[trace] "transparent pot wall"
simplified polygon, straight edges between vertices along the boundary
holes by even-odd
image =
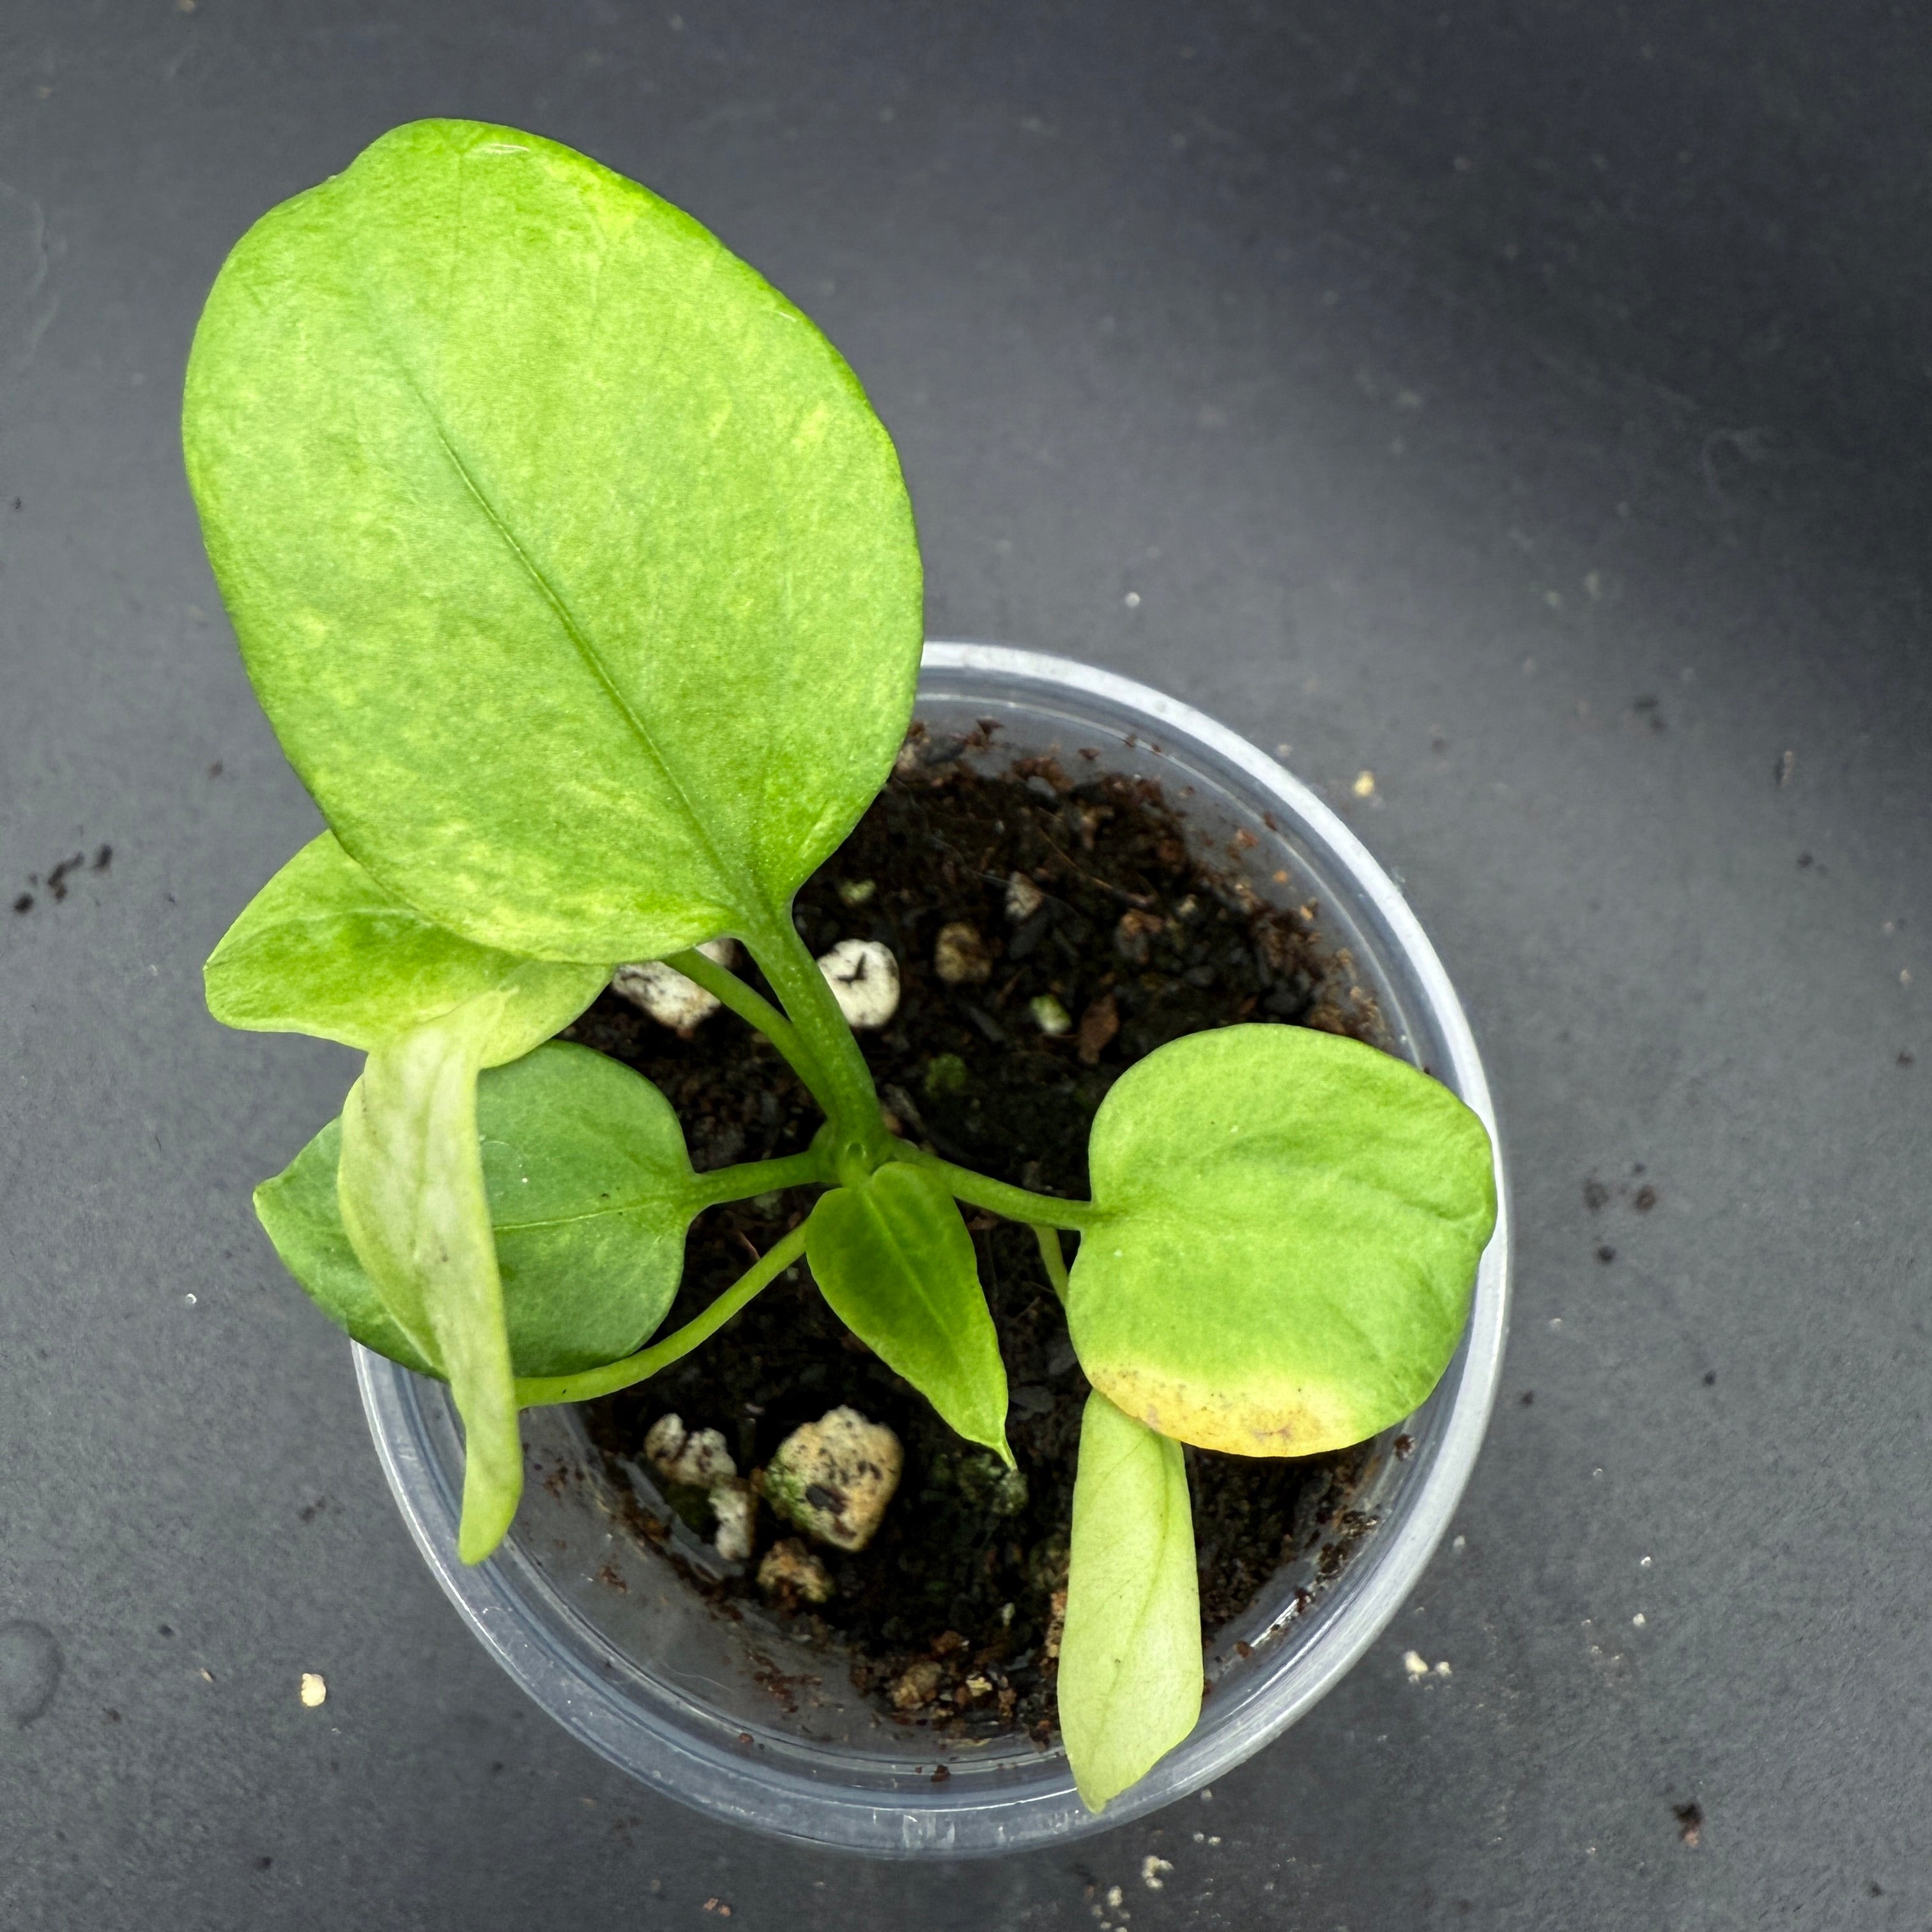
[[[1427,1405],[1366,1452],[1338,1504],[1374,1521],[1347,1549],[1309,1547],[1279,1573],[1250,1613],[1222,1633],[1207,1666],[1213,1688],[1194,1735],[1096,1820],[1079,1804],[1064,1756],[1024,1738],[958,1749],[884,1717],[851,1688],[842,1654],[795,1641],[752,1608],[719,1616],[664,1554],[624,1528],[614,1478],[568,1409],[536,1410],[525,1417],[531,1476],[512,1538],[489,1563],[467,1570],[455,1558],[460,1447],[445,1390],[359,1349],[356,1367],[373,1433],[397,1500],[428,1562],[475,1631],[532,1697],[586,1743],[646,1783],[713,1814],[788,1838],[878,1854],[958,1856],[1066,1839],[1167,1804],[1244,1759],[1309,1708],[1381,1630],[1414,1583],[1462,1492],[1488,1415],[1505,1330],[1508,1208],[1481,1267],[1472,1323],[1454,1364]],[[1382,1045],[1443,1078],[1496,1128],[1481,1068],[1458,1003],[1432,952],[1393,885],[1340,822],[1303,786],[1232,733],[1148,688],[1060,659],[990,646],[934,644],[926,649],[916,716],[942,741],[994,722],[989,748],[968,754],[990,770],[1022,754],[1057,754],[1076,776],[1094,769],[1158,779],[1200,849],[1217,848],[1264,898],[1286,905],[1316,900],[1323,942],[1381,1016]],[[701,1568],[710,1552],[676,1526],[679,1549]]]

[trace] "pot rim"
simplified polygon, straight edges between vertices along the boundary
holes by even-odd
[[[1416,1583],[1448,1528],[1473,1469],[1496,1399],[1508,1325],[1510,1210],[1498,1121],[1472,1031],[1441,961],[1400,891],[1342,819],[1306,785],[1238,734],[1183,702],[1130,678],[1057,656],[986,642],[928,641],[921,672],[974,672],[1028,688],[1086,696],[1197,744],[1280,801],[1401,954],[1449,1061],[1448,1082],[1485,1124],[1495,1154],[1498,1208],[1495,1230],[1480,1262],[1462,1351],[1436,1392],[1448,1401],[1420,1481],[1335,1593],[1341,1600],[1282,1668],[1223,1718],[1210,1702],[1192,1734],[1097,1818],[1081,1808],[1062,1754],[1056,1779],[983,1796],[942,1784],[889,1793],[744,1761],[727,1761],[665,1721],[643,1720],[592,1672],[574,1669],[532,1628],[508,1574],[494,1559],[471,1568],[456,1557],[454,1509],[430,1462],[417,1412],[417,1377],[355,1344],[356,1376],[380,1463],[418,1550],[472,1630],[520,1685],[579,1739],[652,1786],[708,1812],[802,1843],[890,1857],[991,1853],[1111,1828],[1173,1802],[1231,1770],[1304,1716],[1380,1636]],[[635,1746],[640,1724],[650,1732],[655,1756],[640,1763]]]

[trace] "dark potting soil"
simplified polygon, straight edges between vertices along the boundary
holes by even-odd
[[[814,954],[847,938],[884,941],[899,961],[902,998],[889,1027],[860,1036],[883,1100],[900,1131],[960,1164],[1044,1193],[1084,1197],[1088,1129],[1105,1092],[1132,1062],[1178,1036],[1246,1020],[1298,1024],[1370,1039],[1379,1023],[1372,1001],[1318,951],[1312,905],[1289,914],[1264,904],[1239,874],[1240,850],[1199,850],[1156,784],[1024,758],[986,777],[916,726],[899,770],[844,847],[798,896],[796,924]],[[1010,1439],[1025,1483],[1020,1498],[992,1455],[958,1439],[920,1396],[843,1328],[800,1262],[705,1346],[647,1383],[588,1406],[592,1438],[605,1455],[641,1466],[646,1430],[666,1412],[722,1432],[742,1472],[761,1467],[789,1432],[842,1403],[892,1427],[904,1447],[904,1474],[878,1534],[862,1553],[817,1550],[836,1587],[822,1608],[786,1598],[772,1613],[844,1643],[855,1683],[896,1716],[964,1737],[1024,1727],[1044,1743],[1054,1732],[1053,1684],[1079,1425],[1088,1389],[1030,1230],[967,1210],[1010,1384]],[[653,1081],[676,1107],[700,1169],[802,1150],[821,1120],[810,1097],[763,1036],[721,1012],[682,1039],[608,991],[568,1036],[624,1060]],[[1205,1637],[1246,1609],[1282,1561],[1319,1543],[1326,1574],[1366,1524],[1345,1508],[1356,1452],[1294,1461],[1187,1450]],[[808,1210],[813,1190],[795,1190],[710,1211],[692,1229],[680,1294],[661,1334],[694,1316]],[[790,1528],[762,1508],[752,1562],[706,1589],[756,1600],[758,1558]],[[974,938],[950,946],[976,976],[949,984],[934,968],[941,928],[964,923]],[[1043,1032],[1029,1003],[1056,1000],[1070,1024],[1058,1037]],[[681,1498],[694,1530],[710,1533],[702,1499]]]

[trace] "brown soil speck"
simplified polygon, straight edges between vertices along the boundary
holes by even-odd
[[[1687,1847],[1695,1849],[1700,1845],[1705,1816],[1700,1804],[1694,1798],[1683,1804],[1674,1807],[1673,1810],[1678,1823],[1680,1838]]]
[[[1117,1003],[1111,992],[1092,1003],[1082,1017],[1077,1034],[1078,1056],[1082,1064],[1090,1066],[1098,1065],[1101,1054],[1119,1032],[1120,1022]]]

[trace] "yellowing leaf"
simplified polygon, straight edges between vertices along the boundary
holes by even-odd
[[[481,1562],[507,1531],[522,1489],[522,1456],[502,1292],[476,1133],[476,1084],[483,1042],[500,1016],[502,995],[488,994],[374,1048],[344,1107],[338,1196],[348,1238],[388,1311],[419,1354],[439,1364],[448,1378],[465,1430],[465,1474],[458,1551],[466,1562]]]
[[[1362,1441],[1413,1412],[1438,1380],[1458,1342],[1496,1208],[1492,1154],[1482,1123],[1446,1088],[1403,1063],[1354,1041],[1292,1027],[1246,1024],[1183,1037],[1136,1063],[1110,1090],[1094,1120],[1089,1154],[1094,1198],[1108,1219],[1084,1237],[1070,1280],[1069,1325],[1083,1366],[1095,1387],[1154,1430],[1208,1448],[1252,1454],[1305,1455]]]
[[[1070,1566],[1057,1693],[1061,1730],[1082,1802],[1097,1813],[1191,1732],[1198,1714],[1204,1676],[1191,1506],[1181,1446],[1127,1417],[1097,1391],[1090,1395],[1083,1418],[1072,1514]]]

